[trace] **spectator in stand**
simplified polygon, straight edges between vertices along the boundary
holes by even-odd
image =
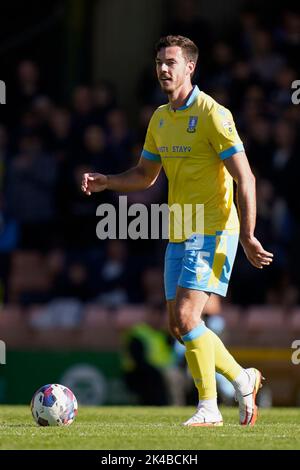
[[[250,61],[253,72],[255,73],[259,80],[266,83],[270,83],[285,63],[286,62],[283,56],[278,53],[274,48],[273,39],[270,32],[262,29],[255,31],[252,44],[251,58]]]
[[[34,100],[42,94],[40,83],[40,71],[37,64],[30,60],[24,60],[19,63],[17,70],[17,74],[15,88],[11,96],[11,100],[8,112],[10,113],[10,117],[9,121],[14,127],[19,121],[21,116],[30,109]]]
[[[113,158],[114,165],[113,167],[113,171],[123,171],[127,166],[130,159],[131,148],[133,144],[133,134],[130,130],[128,124],[127,117],[125,111],[119,108],[115,108],[108,112],[106,120],[107,127],[108,141],[108,148]]]
[[[267,118],[263,116],[259,116],[256,120],[251,121],[248,130],[248,144],[247,146],[248,150],[249,158],[258,174],[262,176],[269,177],[272,158],[272,153],[274,149],[272,127],[271,122]]]
[[[52,242],[51,237],[55,215],[55,188],[57,173],[57,163],[53,155],[45,153],[41,139],[38,135],[33,134],[22,138],[20,142],[18,154],[14,156],[9,165],[7,190],[8,198],[8,208],[11,215],[20,223],[22,236],[21,243],[24,248],[44,248],[49,246]]]
[[[199,3],[195,0],[176,0],[174,9],[173,10],[173,17],[168,16],[168,20],[163,28],[162,35],[174,34],[175,35],[181,35],[189,38],[201,47],[199,59],[199,68],[201,68],[201,74],[204,74],[206,70],[211,52],[212,40],[213,40],[212,33],[212,29],[209,24],[201,15],[201,9],[199,12]]]
[[[92,95],[94,112],[94,123],[104,127],[106,120],[107,114],[113,109],[117,106],[116,92],[113,84],[110,81],[100,80],[92,90]]]
[[[110,307],[115,307],[129,302],[128,287],[130,275],[130,270],[128,262],[128,253],[125,241],[117,240],[109,240],[107,243],[105,256],[97,273],[95,273],[94,290],[98,292],[97,301]]]
[[[277,41],[279,50],[282,56],[286,58],[288,64],[296,70],[299,76],[300,68],[299,60],[300,52],[300,15],[299,8],[287,7],[283,12],[281,16],[282,20],[280,25],[275,32],[275,37]]]

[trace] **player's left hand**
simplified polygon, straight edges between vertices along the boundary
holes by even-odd
[[[240,240],[247,258],[252,265],[259,269],[263,269],[263,267],[271,264],[273,260],[273,253],[268,252],[263,248],[261,244],[255,237],[252,237],[247,239],[242,239]]]

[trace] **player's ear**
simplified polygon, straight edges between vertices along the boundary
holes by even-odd
[[[196,66],[195,62],[191,61],[190,60],[187,64],[188,70],[190,75],[194,75],[193,74],[195,70],[195,66]]]

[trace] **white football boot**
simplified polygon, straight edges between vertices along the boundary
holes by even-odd
[[[182,424],[185,426],[212,427],[223,426],[223,421],[222,416],[219,410],[215,412],[213,412],[204,408],[205,407],[200,407],[192,417]]]
[[[235,387],[236,391],[236,398],[239,404],[239,408],[240,424],[246,426],[246,425],[253,426],[256,422],[258,415],[258,408],[256,404],[256,396],[259,390],[262,386],[262,380],[264,380],[260,371],[254,368],[249,368],[244,370],[249,378],[248,385],[241,390],[237,387]]]

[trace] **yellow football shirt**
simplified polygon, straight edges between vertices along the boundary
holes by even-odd
[[[220,105],[212,98],[200,90],[195,86],[192,93],[184,106],[174,111],[169,104],[161,106],[154,112],[149,124],[142,154],[143,158],[161,162],[167,177],[169,186],[168,199],[169,208],[177,204],[185,214],[185,205],[192,205],[193,230],[196,226],[196,218],[202,213],[197,210],[196,204],[204,206],[204,222],[195,232],[214,236],[217,232],[224,231],[233,234],[239,232],[239,220],[233,200],[233,180],[222,161],[245,149],[236,130],[232,115],[229,110]],[[180,237],[180,230],[175,233],[176,225],[182,225],[184,218],[178,218],[178,212],[174,217],[170,217],[170,241],[180,242],[188,238],[184,232]]]

